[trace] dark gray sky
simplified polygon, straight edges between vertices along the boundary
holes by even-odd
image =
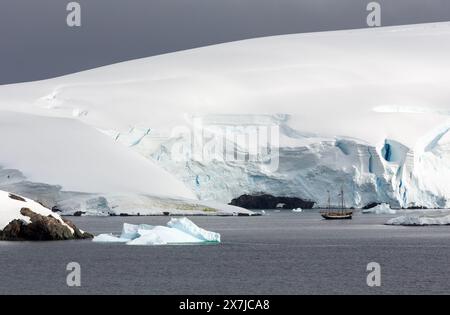
[[[223,42],[270,35],[366,27],[366,5],[372,0],[78,0],[82,9],[82,27],[70,29],[66,24],[66,6],[71,0],[0,0],[0,84],[42,79],[131,59]],[[450,20],[450,0],[378,0],[382,8],[382,26]]]

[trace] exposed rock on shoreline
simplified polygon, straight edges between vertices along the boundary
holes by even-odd
[[[30,224],[25,224],[23,220],[16,219],[10,222],[0,233],[0,240],[32,240],[36,241],[53,240],[86,239],[91,238],[94,236],[93,235],[79,230],[71,221],[64,219],[63,220],[66,225],[64,225],[58,220],[51,216],[45,216],[38,214],[27,208],[22,208],[20,211],[21,214],[30,218],[31,222]]]
[[[300,198],[294,197],[278,197],[267,194],[255,195],[246,195],[246,194],[234,199],[229,203],[232,205],[242,207],[248,209],[288,209],[290,210],[298,208],[306,209],[310,209],[314,206],[315,202],[308,200],[304,200]]]
[[[35,202],[17,195],[0,191],[0,240],[18,241],[23,240],[41,241],[50,240],[88,239],[94,237],[91,234],[80,230],[70,221],[61,217],[57,214]]]

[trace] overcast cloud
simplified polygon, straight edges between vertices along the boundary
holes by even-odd
[[[66,6],[69,0],[0,0],[0,84],[42,79],[127,60],[212,44],[262,36],[318,31],[366,27],[366,5],[370,0],[150,0],[79,0],[82,10],[82,27],[70,29],[66,24]],[[450,1],[442,0],[378,0],[382,7],[382,22],[383,26],[450,20]]]

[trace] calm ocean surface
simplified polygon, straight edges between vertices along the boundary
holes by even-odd
[[[85,294],[276,294],[381,294],[450,293],[450,226],[420,227],[396,227],[383,225],[392,215],[365,215],[357,213],[351,221],[324,221],[316,211],[308,211],[298,214],[288,211],[276,212],[268,211],[268,215],[259,217],[190,217],[194,222],[203,228],[221,233],[223,242],[219,245],[159,246],[130,246],[119,244],[101,244],[87,241],[43,242],[0,242],[0,294]],[[166,217],[72,217],[73,222],[81,228],[95,234],[112,232],[120,233],[123,222],[154,224],[164,224],[170,219]],[[73,260],[81,264],[81,287],[67,287],[66,282],[66,265]],[[366,266],[371,261],[381,264],[381,287],[368,287],[366,283]]]

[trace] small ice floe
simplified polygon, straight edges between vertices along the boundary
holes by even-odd
[[[367,209],[362,210],[362,213],[367,214],[396,214],[396,210],[391,209],[389,204],[385,203],[383,203],[374,207]]]
[[[297,213],[301,213],[303,210],[300,208],[296,208],[291,210],[293,211],[291,212]]]
[[[413,215],[407,215],[403,216],[396,217],[391,219],[386,222],[387,225],[394,225],[413,226],[417,226],[440,225],[450,225],[450,215],[440,216]]]
[[[128,245],[156,245],[179,244],[217,243],[220,243],[220,234],[202,229],[185,217],[181,218],[172,218],[167,224],[167,226],[155,226],[143,224],[136,225],[124,223],[121,235],[119,237],[112,234],[101,234],[94,237],[93,242],[124,243]]]

